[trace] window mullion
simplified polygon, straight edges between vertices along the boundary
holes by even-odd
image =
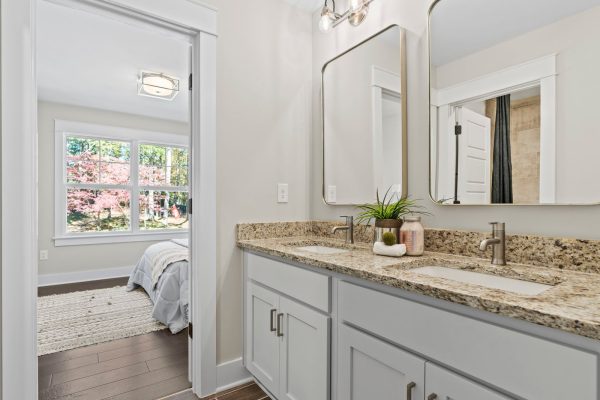
[[[130,223],[132,232],[137,233],[139,232],[139,184],[138,180],[139,176],[139,141],[135,140],[131,142],[131,155],[130,159],[131,167],[131,184],[132,188],[130,209],[131,215]]]

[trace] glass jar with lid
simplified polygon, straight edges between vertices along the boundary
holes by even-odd
[[[421,216],[406,216],[400,230],[400,243],[405,244],[406,248],[406,255],[413,256],[421,256],[424,252],[424,229],[421,223]]]

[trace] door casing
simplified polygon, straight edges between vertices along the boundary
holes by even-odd
[[[49,1],[70,7],[85,8],[98,13],[116,15],[135,23],[188,35],[192,44],[192,72],[195,83],[192,88],[191,151],[192,166],[191,177],[191,194],[196,204],[191,217],[190,249],[191,253],[191,286],[196,289],[192,295],[190,321],[197,321],[192,348],[191,374],[193,391],[202,397],[214,393],[217,385],[216,368],[216,25],[217,11],[194,0],[173,0],[168,2],[140,0],[3,0],[0,4],[1,26],[1,97],[2,227],[2,399],[37,400],[37,359],[36,310],[37,288],[37,208],[37,103],[35,57],[36,7],[37,1]],[[14,199],[19,199],[19,213],[14,212]],[[202,254],[202,269],[199,260],[193,254]]]

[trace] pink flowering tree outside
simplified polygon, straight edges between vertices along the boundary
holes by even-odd
[[[68,231],[73,232],[108,231],[121,231],[130,229],[132,193],[127,186],[131,183],[130,151],[128,142],[108,141],[70,137],[67,141],[67,182],[73,185],[67,189],[67,213]],[[164,146],[148,145],[140,145],[139,176],[138,185],[146,189],[156,186],[187,186],[187,151],[180,149],[173,150]],[[187,213],[185,207],[188,192],[174,191],[143,190],[135,196],[139,198],[139,220],[141,229],[187,228]],[[111,185],[111,188],[88,187],[98,185]]]

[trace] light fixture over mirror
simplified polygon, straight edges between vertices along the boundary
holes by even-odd
[[[168,100],[173,100],[179,92],[179,79],[162,73],[146,71],[141,71],[138,83],[138,95],[157,98]]]
[[[360,25],[368,13],[369,5],[373,0],[350,0],[350,8],[341,14],[336,13],[336,9],[335,0],[325,0],[321,13],[319,24],[319,28],[322,32],[326,32],[335,27],[345,20],[347,20],[352,26],[356,26]],[[331,2],[331,8],[329,5]]]

